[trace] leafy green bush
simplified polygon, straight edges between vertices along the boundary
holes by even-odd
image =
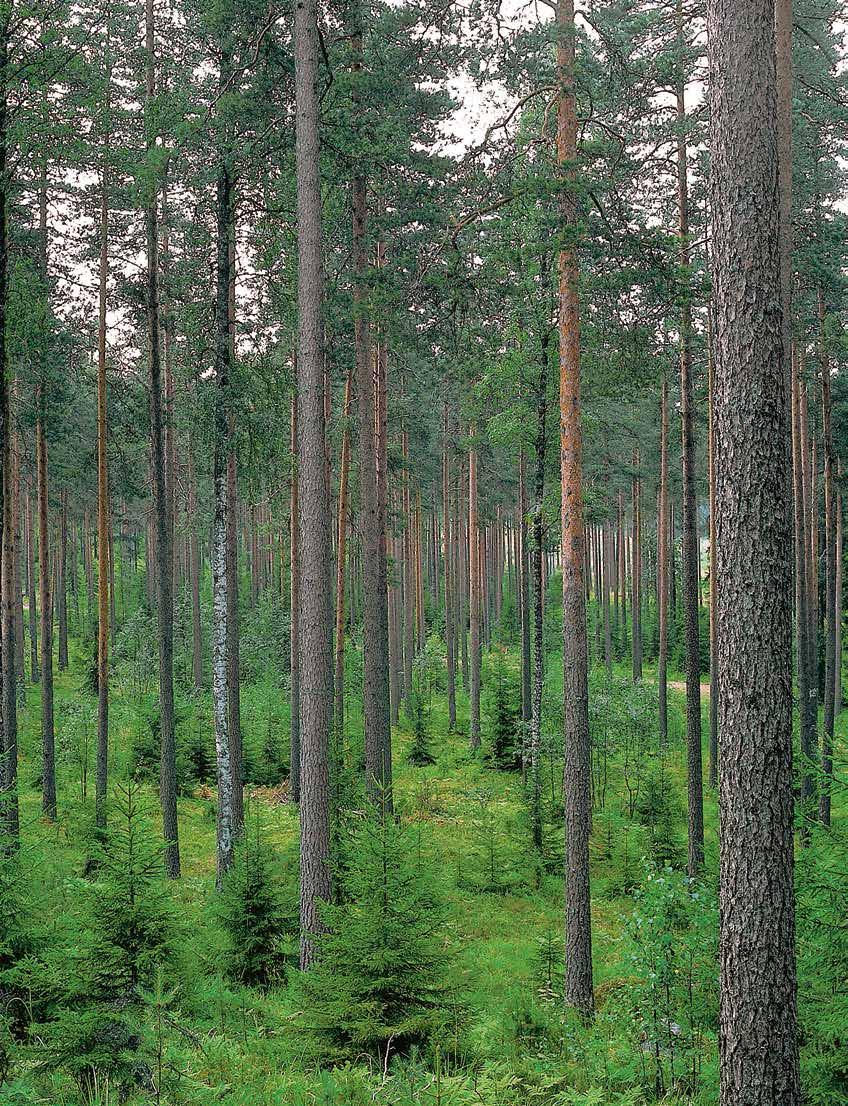
[[[712,1047],[712,1037],[717,1027],[718,919],[716,895],[670,867],[647,862],[642,885],[636,893],[634,909],[626,925],[628,983],[623,991],[628,1000],[627,1013],[636,1035],[634,1045],[640,1052],[644,1092],[658,1100],[670,1093],[697,1094],[704,1062]]]

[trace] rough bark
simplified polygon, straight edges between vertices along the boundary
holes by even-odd
[[[669,535],[668,486],[668,439],[669,433],[668,384],[664,368],[661,386],[660,435],[660,481],[658,497],[657,528],[657,594],[659,643],[658,648],[658,686],[660,743],[664,748],[668,740],[667,683],[669,577],[668,568]]]
[[[469,453],[468,510],[468,579],[470,640],[469,649],[470,682],[469,699],[470,716],[469,741],[472,751],[480,747],[481,644],[480,635],[481,608],[477,476],[476,428],[473,424],[470,429],[472,444]]]
[[[604,643],[604,659],[607,675],[611,677],[613,664],[613,650],[610,599],[610,593],[612,585],[613,555],[612,529],[609,519],[603,523],[601,530],[601,564],[602,600]]]
[[[542,560],[544,552],[545,530],[543,509],[544,502],[547,437],[547,396],[549,331],[546,326],[542,333],[538,375],[535,389],[536,431],[532,513],[532,541],[531,564],[533,607],[533,653],[534,657],[529,755],[531,824],[532,841],[538,853],[542,851],[541,770],[541,735],[544,682],[544,625]]]
[[[708,446],[709,516],[709,630],[710,652],[710,733],[709,756],[709,785],[714,790],[718,784],[719,742],[718,709],[720,691],[718,673],[719,660],[717,630],[716,512],[715,458],[714,391],[714,345],[712,321],[712,305],[708,310]]]
[[[295,13],[296,156],[298,235],[298,355],[297,359],[298,515],[299,632],[302,661],[300,688],[300,887],[301,969],[309,968],[315,957],[314,936],[323,929],[319,906],[331,895],[328,737],[331,727],[333,672],[331,647],[330,514],[327,474],[323,382],[323,262],[319,136],[317,8],[314,0],[298,0]]]
[[[408,699],[412,692],[412,668],[415,651],[415,582],[410,485],[410,478],[408,443],[408,434],[405,428],[402,435],[402,448],[404,463],[403,506],[404,527],[403,550],[404,575],[403,584],[404,630],[404,696]]]
[[[347,536],[348,488],[350,457],[350,440],[349,423],[351,404],[351,375],[348,371],[345,384],[343,419],[344,419],[339,476],[336,560],[335,662],[334,667],[334,729],[338,750],[344,741],[345,710],[345,685],[344,674],[345,652],[345,591],[347,560]]]
[[[22,539],[24,544],[25,580],[27,599],[31,682],[37,685],[40,681],[38,611],[36,599],[36,582],[35,563],[37,538],[34,534],[34,529],[37,525],[33,515],[32,498],[28,489],[24,497]],[[20,675],[24,676],[23,670]]]
[[[794,522],[796,645],[796,663],[799,703],[799,740],[802,765],[802,779],[800,804],[802,823],[801,838],[804,842],[809,836],[808,822],[813,814],[812,801],[815,794],[816,725],[815,692],[811,686],[810,655],[808,638],[809,628],[806,552],[808,545],[803,453],[802,448],[800,383],[798,377],[797,358],[793,357],[791,369]]]
[[[165,844],[164,855],[165,870],[170,879],[180,878],[177,806],[176,751],[173,674],[173,518],[166,485],[165,407],[160,338],[159,239],[157,188],[151,183],[145,213],[147,266],[146,281],[147,348],[150,392],[151,460],[156,537],[156,573],[159,662],[160,796]],[[146,100],[147,110],[153,112],[156,92],[154,0],[145,0]],[[156,137],[152,130],[148,135],[148,156],[155,150]]]
[[[16,848],[19,840],[17,781],[17,713],[15,667],[14,614],[11,604],[11,586],[15,553],[12,520],[12,457],[11,448],[12,428],[9,377],[6,367],[9,247],[7,221],[8,185],[8,113],[9,15],[7,9],[0,18],[0,364],[4,371],[0,371],[0,494],[2,501],[0,512],[0,571],[2,575],[0,622],[0,667],[2,671],[2,693],[0,697],[2,712],[0,754],[0,822],[4,839],[0,842],[3,852]]]
[[[530,722],[532,714],[531,668],[530,604],[529,599],[528,538],[526,476],[526,453],[522,448],[519,459],[519,491],[517,541],[517,573],[521,636],[521,667],[522,719],[525,724]]]
[[[447,400],[445,401],[443,419],[442,490],[443,532],[443,553],[444,567],[443,571],[445,612],[445,636],[447,664],[448,726],[450,733],[456,729],[456,650],[452,558],[452,535],[453,522],[450,508],[451,460],[449,440],[449,413]]]
[[[195,689],[199,691],[203,685],[203,658],[200,592],[201,568],[200,546],[197,530],[197,492],[193,450],[188,448],[188,485],[189,569],[188,574],[190,582],[192,617],[192,678]]]
[[[832,425],[832,406],[830,376],[831,371],[829,353],[825,332],[826,309],[823,289],[820,284],[817,294],[823,449],[824,455],[824,490],[825,600],[824,620],[825,636],[825,664],[823,698],[823,726],[821,756],[821,785],[819,793],[819,819],[823,825],[829,826],[831,821],[831,795],[833,779],[833,757],[837,622],[836,601],[836,555],[835,464]]]
[[[801,1101],[797,1047],[793,871],[791,593],[791,532],[786,440],[788,406],[782,352],[782,312],[774,290],[779,288],[779,215],[773,0],[709,0],[714,304],[716,332],[715,399],[720,732],[720,1099],[723,1106],[793,1106]]]
[[[48,457],[45,424],[45,385],[42,381],[37,400],[38,413],[36,425],[36,460],[38,507],[39,588],[41,656],[42,792],[42,804],[45,817],[55,820],[57,807],[53,687],[53,608],[51,590],[51,571],[49,537],[48,482]]]
[[[573,0],[558,0],[556,61],[558,89],[557,135],[557,161],[566,186],[562,191],[560,216],[567,239],[559,254],[560,411],[560,439],[562,486],[563,630],[565,750],[564,793],[566,833],[565,883],[565,999],[586,1020],[594,1013],[589,866],[589,837],[591,826],[591,770],[588,711],[588,663],[586,633],[585,568],[585,544],[582,483],[582,440],[580,382],[580,323],[577,250],[573,237],[577,218],[575,184],[577,149],[577,129],[575,75],[575,29]]]
[[[240,687],[239,591],[238,536],[238,489],[233,410],[228,404],[228,450],[226,464],[226,504],[227,646],[226,650],[228,670],[227,692],[228,698],[228,737],[230,745],[230,762],[233,785],[233,833],[236,840],[244,834],[243,765]],[[235,214],[231,178],[230,183],[231,190],[228,237],[228,274],[227,309],[229,352],[229,378],[235,361],[236,294]]]
[[[363,167],[357,164],[351,186],[354,280],[354,350],[358,409],[359,487],[363,564],[363,692],[366,789],[370,799],[383,812],[391,812],[391,768],[390,743],[391,723],[388,680],[388,628],[385,515],[380,509],[378,490],[378,461],[375,430],[377,414],[372,357],[371,328],[368,316],[367,287],[369,265],[367,233],[367,187]],[[361,7],[356,2],[350,9],[351,48],[353,53],[354,103],[358,102],[358,88],[362,65],[363,33]]]
[[[292,801],[297,805],[300,801],[300,596],[299,511],[298,426],[297,397],[295,392],[291,402],[291,459],[290,488],[290,793]]]
[[[694,390],[692,378],[692,314],[688,278],[684,275],[687,284],[683,287],[680,320],[680,393],[682,492],[682,560],[681,567],[685,655],[688,819],[688,873],[691,879],[697,875],[703,863],[704,837],[700,683],[699,578],[699,552],[698,548],[694,413]],[[676,89],[679,265],[686,275],[690,264],[688,167],[684,76],[681,70]],[[678,0],[678,18],[682,21],[682,7]],[[678,40],[682,46],[683,31],[680,25]]]
[[[642,572],[641,541],[641,496],[640,453],[637,447],[633,454],[633,463],[634,473],[632,483],[632,557],[631,580],[632,658],[632,673],[634,684],[642,681],[643,652],[641,612],[642,600],[641,596]]]
[[[67,544],[68,522],[67,492],[63,490],[61,494],[58,545],[56,560],[56,589],[58,632],[58,666],[61,671],[67,670],[68,664],[68,628],[67,605]]]
[[[97,663],[98,685],[98,710],[95,788],[95,823],[99,830],[105,829],[108,776],[109,656],[109,628],[110,620],[108,558],[109,536],[109,502],[107,456],[106,363],[107,304],[109,266],[109,169],[111,138],[108,124],[110,71],[107,80],[106,128],[103,137],[101,181],[97,385],[97,530],[98,552],[98,636]]]

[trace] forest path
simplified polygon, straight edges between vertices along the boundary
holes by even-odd
[[[669,687],[684,692],[686,691],[686,685],[685,681],[677,680],[667,682]],[[710,698],[710,684],[702,682],[700,688],[702,697]]]

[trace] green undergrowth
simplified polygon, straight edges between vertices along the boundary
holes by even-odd
[[[140,893],[155,904],[162,950],[129,996],[95,988],[85,966],[98,932],[97,905],[115,894],[107,864],[84,876],[99,848],[92,826],[95,701],[87,682],[89,653],[75,641],[69,671],[58,675],[56,688],[60,797],[56,824],[39,817],[39,689],[28,687],[21,715],[21,807],[24,847],[14,870],[4,872],[26,949],[0,925],[0,988],[7,997],[0,1025],[0,1102],[82,1106],[89,1102],[336,1106],[371,1103],[509,1106],[717,1102],[716,795],[705,789],[707,864],[701,884],[684,879],[686,836],[682,695],[671,691],[669,745],[659,747],[650,672],[643,688],[633,689],[623,664],[611,680],[596,667],[591,680],[593,760],[592,909],[597,1018],[588,1028],[568,1013],[563,1000],[561,658],[548,657],[543,742],[544,853],[533,854],[521,771],[500,768],[509,700],[519,685],[515,648],[498,648],[484,657],[483,751],[472,756],[467,743],[467,702],[460,688],[457,730],[449,734],[442,670],[435,664],[414,710],[402,711],[393,739],[398,840],[367,845],[359,791],[343,786],[340,837],[348,859],[335,875],[341,903],[328,916],[341,940],[324,955],[338,964],[310,988],[297,972],[297,811],[287,798],[288,710],[285,686],[269,671],[245,686],[242,701],[247,770],[247,851],[223,897],[214,893],[215,800],[210,697],[179,688],[177,716],[181,767],[179,810],[183,879],[166,886],[153,871]],[[835,983],[848,958],[841,936],[826,954],[814,937],[823,920],[841,935],[838,902],[847,881],[829,851],[844,838],[844,796],[838,795],[833,836],[817,835],[799,867],[799,939],[805,1076],[811,1103],[837,1103],[847,1083],[841,1052],[845,1013]],[[148,755],[156,733],[155,690],[141,665],[119,667],[111,698],[111,777],[144,807],[146,849],[159,849],[155,783]],[[383,935],[373,933],[380,888],[369,885],[362,849],[386,848],[391,894],[409,914],[393,915]],[[348,695],[345,745],[354,770],[361,751],[361,703]],[[86,1076],[66,1055],[70,1043],[78,1056],[105,1053]],[[380,937],[394,948],[391,968],[374,956]],[[79,1041],[82,1015],[96,1019],[94,1040]],[[432,763],[410,763],[420,745],[423,726]],[[118,1023],[127,1036],[117,1061],[110,1051]],[[119,821],[124,792],[114,797],[109,820]]]

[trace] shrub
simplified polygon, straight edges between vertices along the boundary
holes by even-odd
[[[710,1035],[717,1023],[717,953],[718,923],[717,906],[713,892],[670,868],[646,862],[642,886],[635,894],[635,908],[626,926],[631,980],[627,990],[630,1000],[628,1016],[637,1031],[645,1091],[658,1099],[672,1092],[682,1092],[694,1097],[698,1091],[702,1067],[710,1046]]]

